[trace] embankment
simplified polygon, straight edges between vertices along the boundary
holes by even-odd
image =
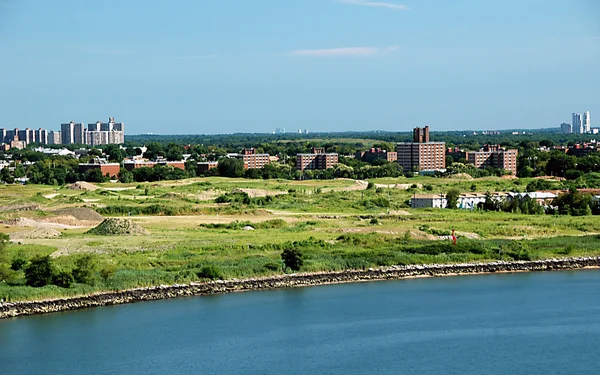
[[[520,272],[579,269],[600,267],[600,257],[583,257],[581,258],[568,258],[527,261],[476,263],[437,265],[420,265],[396,266],[364,270],[354,270],[286,275],[238,280],[215,281],[178,285],[160,286],[113,292],[105,292],[77,297],[38,301],[10,302],[0,303],[0,319],[12,317],[112,305],[171,298],[212,294],[318,285],[422,277],[448,276],[504,272]]]

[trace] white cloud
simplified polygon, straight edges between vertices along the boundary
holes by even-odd
[[[318,57],[338,57],[342,56],[361,57],[365,57],[386,54],[398,50],[399,46],[389,46],[385,47],[345,47],[325,49],[296,50],[290,53],[295,56]]]
[[[372,1],[366,0],[333,0],[336,2],[346,4],[365,6],[372,7],[377,7],[390,9],[397,10],[408,10],[408,7],[404,5],[387,2]]]

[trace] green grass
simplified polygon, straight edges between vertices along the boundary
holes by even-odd
[[[69,296],[103,290],[117,290],[134,287],[195,281],[201,279],[202,270],[211,269],[224,278],[239,278],[281,273],[281,251],[289,247],[297,247],[306,256],[302,271],[321,271],[366,268],[399,264],[446,263],[503,259],[538,259],[561,256],[600,255],[600,221],[597,217],[535,216],[508,213],[429,209],[417,210],[408,208],[407,201],[415,193],[439,192],[452,186],[468,192],[474,183],[478,192],[523,189],[529,180],[507,180],[493,177],[473,180],[443,179],[427,177],[376,179],[377,184],[416,184],[424,187],[405,190],[396,188],[353,190],[357,184],[350,180],[315,181],[259,180],[208,178],[136,184],[99,184],[103,189],[94,191],[76,191],[61,187],[0,185],[0,205],[37,202],[42,208],[36,211],[0,211],[0,219],[17,217],[48,218],[53,210],[68,207],[91,207],[110,215],[129,216],[151,233],[147,236],[120,237],[86,235],[87,228],[62,230],[59,238],[21,240],[8,246],[0,260],[6,267],[17,254],[29,259],[35,256],[52,254],[57,267],[68,270],[73,268],[75,259],[82,254],[93,254],[98,265],[94,285],[77,285],[69,290],[53,287],[36,288],[26,287],[23,272],[13,272],[6,282],[0,282],[0,298],[23,300]],[[251,198],[248,204],[236,203],[216,204],[214,198],[239,188],[287,193],[267,198]],[[454,247],[445,238],[454,228],[459,236],[458,245]],[[105,280],[100,275],[100,270],[114,268],[114,274]],[[0,232],[8,233],[28,229],[0,226]],[[108,191],[104,188],[132,188],[128,190]],[[49,199],[42,196],[54,193],[61,195]],[[249,225],[255,230],[241,230]]]

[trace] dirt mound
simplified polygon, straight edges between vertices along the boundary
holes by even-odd
[[[73,190],[79,190],[94,191],[100,189],[99,187],[90,183],[83,181],[78,181],[68,186],[68,189]]]
[[[472,180],[473,178],[472,176],[466,173],[458,173],[454,175],[452,175],[452,178],[457,179]]]
[[[249,198],[261,197],[272,196],[286,194],[289,192],[283,191],[268,190],[260,189],[241,188],[237,188],[233,190],[233,192],[234,193],[242,192],[248,194]]]
[[[119,218],[108,218],[103,221],[97,226],[93,228],[87,232],[88,234],[103,235],[147,235],[150,233],[133,221],[129,219]]]
[[[60,216],[71,216],[78,220],[89,221],[96,221],[100,222],[100,221],[104,220],[104,217],[93,210],[89,208],[81,207],[79,208],[67,208],[55,211],[53,213]]]
[[[43,239],[59,237],[62,233],[54,229],[48,228],[36,228],[28,231],[16,232],[10,234],[10,240],[36,239]]]

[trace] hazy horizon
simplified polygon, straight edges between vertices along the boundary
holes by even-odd
[[[110,117],[125,123],[127,135],[269,133],[284,127],[290,134],[306,128],[309,132],[381,131],[406,132],[417,126],[429,125],[433,131],[461,129],[493,130],[554,128],[571,121],[571,112],[591,111],[592,126],[600,126],[600,63],[600,3],[590,0],[467,1],[421,0],[323,0],[281,1],[275,0],[199,2],[184,0],[177,3],[109,0],[101,2],[22,0],[0,0],[0,43],[3,53],[0,97],[4,128],[45,128],[58,131],[61,123],[71,121],[90,123]]]

